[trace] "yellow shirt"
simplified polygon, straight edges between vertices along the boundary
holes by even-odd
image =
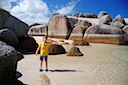
[[[42,42],[39,44],[40,50],[40,55],[43,56],[47,56],[48,54],[48,47],[53,43],[49,42],[44,42],[46,43]]]

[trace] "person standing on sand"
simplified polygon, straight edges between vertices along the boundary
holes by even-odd
[[[47,41],[47,36],[44,36],[43,39],[42,43],[41,41],[36,51],[36,55],[38,55],[38,51],[40,50],[40,71],[43,71],[42,67],[43,61],[44,59],[45,61],[46,67],[46,71],[48,71],[48,48],[52,43]]]
[[[41,41],[36,51],[36,55],[38,55],[38,51],[40,50],[40,62],[41,60],[40,65],[40,70],[38,71],[43,71],[42,67],[43,61],[44,60],[45,60],[46,68],[46,73],[48,70],[48,48],[52,43],[53,42],[49,42],[47,39],[47,36],[44,36],[43,39],[42,43]]]

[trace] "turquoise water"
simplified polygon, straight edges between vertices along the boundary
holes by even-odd
[[[119,58],[117,59],[122,60],[126,63],[127,63],[128,66],[128,46],[114,45],[113,44],[114,49],[111,54],[113,56],[111,57]]]

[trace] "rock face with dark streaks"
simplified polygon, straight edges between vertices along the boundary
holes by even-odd
[[[7,83],[11,83],[9,84],[12,85],[10,84],[16,80],[16,75],[17,61],[17,56],[16,51],[13,47],[9,46],[4,43],[0,41],[0,85],[7,85]]]
[[[53,14],[53,15],[50,19],[48,23],[48,27],[49,31],[48,29],[49,33],[48,34],[52,36],[54,36],[63,34],[65,37],[68,30],[67,24],[68,24],[67,20],[67,16],[60,14]]]
[[[72,33],[75,34],[79,34],[80,33],[82,38],[82,36],[83,36],[85,31],[91,24],[89,21],[85,20],[80,20],[76,18],[70,17],[66,17],[68,16],[64,15],[57,13],[58,14],[53,14],[53,15],[50,19],[48,23],[48,32],[49,36],[64,36],[65,39],[69,39],[69,38]]]
[[[55,25],[53,25],[51,26],[54,31],[53,36],[54,37],[58,38],[59,37],[67,39],[72,39],[74,40],[79,39],[86,40],[87,38],[93,41],[94,42],[104,43],[121,44],[126,43],[128,39],[126,39],[128,35],[125,34],[127,34],[126,27],[124,30],[123,26],[124,28],[127,24],[124,20],[124,18],[120,15],[116,16],[114,20],[112,20],[111,16],[106,12],[105,11],[101,11],[98,15],[98,18],[89,19],[85,18],[83,14],[75,13],[74,13],[72,17],[66,17],[66,15],[63,15],[58,13],[53,15],[49,21],[50,22]],[[90,34],[93,34],[93,39],[91,38]],[[58,34],[64,34],[63,37],[60,37],[62,36]],[[58,33],[58,30],[63,30],[62,32],[60,31]],[[52,29],[48,27],[48,30],[50,30]],[[89,13],[87,16],[90,17]],[[95,35],[96,37],[98,39],[95,39]],[[95,22],[98,21],[98,23]],[[91,42],[90,40],[89,42]],[[94,22],[96,23],[93,23]],[[55,36],[56,35],[58,36]]]

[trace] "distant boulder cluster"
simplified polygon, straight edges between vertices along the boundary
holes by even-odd
[[[128,24],[120,14],[118,15],[113,19],[112,20],[111,16],[106,12],[103,11],[99,13],[98,16],[99,22],[98,24],[94,24],[91,26],[86,30],[86,34],[88,34],[103,34],[99,36],[97,35],[97,38],[96,35],[92,37],[90,36],[88,37],[91,37],[87,39],[94,42],[101,42],[106,43],[104,42],[111,43],[126,44],[128,40]],[[104,35],[104,39],[103,37]],[[104,40],[105,39],[107,40]],[[99,40],[101,41],[98,41]]]
[[[75,39],[80,39],[84,40],[88,42],[108,43],[115,44],[126,44],[128,40],[127,38],[128,36],[128,22],[125,21],[125,20],[120,14],[118,15],[113,19],[111,17],[106,11],[100,11],[98,15],[94,14],[86,13],[87,14],[75,13],[71,16],[67,16],[62,14],[57,13],[53,14],[47,24],[49,37],[56,37],[68,39],[72,39],[77,40]],[[40,33],[42,34],[46,32],[44,32],[45,26],[41,27],[41,28],[38,26],[34,26],[30,28],[29,31],[30,34],[39,32]]]
[[[84,14],[80,13],[74,13],[71,15],[75,17],[88,18],[97,18],[97,15],[95,14],[88,13]]]
[[[107,43],[116,44],[126,44],[128,39],[128,25],[126,21],[124,19],[120,14],[118,15],[113,19],[111,17],[107,12],[103,11],[99,12],[98,16],[94,14],[88,14],[90,13],[84,14],[82,14],[74,13],[73,16],[68,16],[60,14],[53,15],[50,19],[48,23],[48,27],[50,31],[49,33],[52,34],[53,37],[55,35],[62,36],[58,34],[65,34],[64,35],[67,40],[68,39],[73,39],[82,38],[82,40],[85,40],[89,42]],[[64,31],[61,31],[62,30]]]

